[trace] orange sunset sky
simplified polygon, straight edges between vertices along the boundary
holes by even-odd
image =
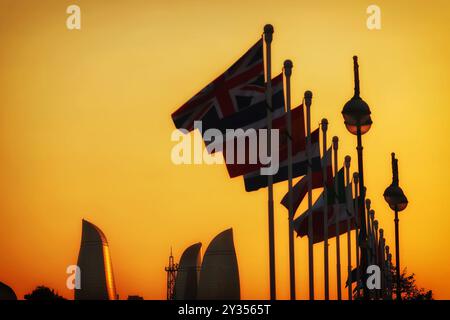
[[[273,74],[280,73],[284,59],[293,59],[293,105],[299,104],[305,90],[313,90],[312,124],[314,129],[324,116],[329,120],[329,137],[339,135],[341,164],[346,153],[352,156],[352,172],[356,167],[356,138],[346,131],[341,114],[342,106],[353,94],[352,55],[359,55],[362,96],[371,106],[373,127],[363,138],[367,192],[390,246],[394,248],[394,216],[381,195],[391,181],[390,152],[395,151],[399,159],[400,183],[411,203],[400,216],[401,263],[415,274],[419,286],[432,289],[438,299],[450,299],[449,215],[447,202],[449,187],[450,45],[450,2],[446,0],[410,0],[224,1],[150,1],[0,0],[0,280],[12,287],[20,298],[39,284],[50,286],[67,298],[73,299],[73,293],[66,288],[66,266],[76,264],[81,234],[81,218],[88,219],[104,231],[109,241],[117,289],[121,299],[135,293],[147,299],[165,299],[165,267],[171,245],[177,261],[185,247],[201,240],[205,248],[215,235],[229,227],[233,228],[240,271],[242,299],[267,299],[269,294],[266,190],[246,194],[242,178],[229,179],[224,165],[173,165],[170,156],[174,143],[169,139],[174,128],[170,115],[194,94],[228,67],[258,39],[266,22],[274,25]],[[287,212],[279,203],[287,188],[287,182],[275,185],[275,219],[278,298],[287,299],[289,295]],[[307,299],[307,238],[296,241],[297,298]],[[75,3],[81,7],[81,30],[66,29],[66,7]],[[323,298],[322,243],[315,246],[316,268],[316,298]],[[375,3],[381,8],[382,30],[368,30],[366,7]],[[330,240],[331,297],[335,298],[335,241]],[[346,270],[346,255],[343,249],[341,270]],[[344,236],[340,246],[347,248]],[[297,215],[306,208],[303,203]]]

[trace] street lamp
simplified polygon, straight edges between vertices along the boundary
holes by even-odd
[[[370,116],[371,112],[368,105],[360,96],[359,73],[358,59],[356,55],[353,57],[354,69],[354,95],[345,105],[342,111],[346,128],[351,133],[357,136],[357,147],[358,161],[360,201],[359,206],[360,210],[364,213],[365,203],[365,192],[363,168],[363,158],[362,135],[368,132],[372,124],[372,121]],[[364,242],[359,244],[361,249],[364,246],[366,250],[361,250],[361,266],[363,271],[367,267],[368,251],[367,243],[366,220],[365,214],[362,213],[360,223],[360,239]],[[364,285],[364,297],[368,297],[367,287]]]
[[[403,191],[399,186],[398,169],[398,159],[395,158],[395,153],[391,153],[392,161],[392,165],[393,177],[391,185],[386,189],[383,195],[386,201],[389,205],[391,209],[395,211],[395,220],[394,218],[395,226],[396,264],[396,271],[397,275],[396,280],[397,289],[396,292],[396,296],[397,300],[401,300],[400,279],[400,264],[399,241],[399,224],[398,213],[406,208],[408,204],[408,201]]]
[[[346,127],[352,134],[357,135],[362,135],[369,131],[372,124],[372,121],[370,116],[371,112],[368,105],[360,96],[359,73],[359,68],[357,55],[353,57],[354,65],[354,80],[355,84],[354,91],[354,95],[345,105],[342,111]]]

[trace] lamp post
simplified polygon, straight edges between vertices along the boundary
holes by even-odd
[[[392,165],[393,177],[391,185],[386,189],[383,195],[390,208],[394,211],[395,215],[395,234],[396,256],[396,296],[397,300],[401,300],[400,275],[400,265],[399,232],[399,225],[398,212],[403,211],[407,207],[408,201],[402,190],[399,186],[398,169],[398,159],[395,158],[395,153],[391,153],[392,161]]]
[[[356,55],[353,57],[354,69],[354,81],[355,85],[354,90],[354,95],[345,105],[342,111],[346,128],[351,133],[357,136],[357,153],[358,157],[359,187],[360,195],[358,209],[363,212],[360,216],[360,241],[359,245],[361,249],[361,263],[362,271],[366,269],[368,260],[367,243],[366,218],[364,212],[365,204],[365,190],[364,183],[363,158],[362,135],[368,132],[372,124],[370,109],[368,105],[360,96],[359,73],[358,59]],[[363,288],[364,292],[364,297],[368,299],[368,293],[367,288],[364,284]]]

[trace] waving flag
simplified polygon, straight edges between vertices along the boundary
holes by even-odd
[[[226,131],[228,129],[241,129],[245,131],[249,129],[261,129],[266,127],[267,123],[267,106],[265,94],[255,95],[253,104],[244,109],[218,121],[211,121],[207,120],[206,125],[203,123],[203,129],[208,129],[212,128],[217,129],[222,133],[222,142],[225,143],[214,144],[214,141],[205,141],[206,149],[210,154],[215,152],[222,151],[223,145],[227,142]],[[272,79],[272,99],[273,119],[277,119],[285,114],[284,107],[283,78],[282,74],[279,74],[278,76]],[[238,138],[241,135],[237,134]]]
[[[292,191],[293,208],[293,212],[296,212],[302,201],[306,195],[308,191],[308,180],[307,176],[304,176],[293,186]],[[323,172],[322,167],[317,171],[312,171],[312,188],[315,189],[323,187]],[[331,185],[333,178],[331,158],[331,148],[327,150],[327,185]],[[289,193],[290,192],[286,193],[281,202],[282,205],[288,209],[289,209]]]
[[[260,169],[251,173],[244,175],[245,188],[247,192],[255,191],[261,188],[267,187],[268,181],[268,175],[260,175]],[[293,155],[292,162],[293,178],[307,174],[308,160],[305,150],[303,150]],[[312,169],[314,171],[320,170],[321,166],[321,162],[319,146],[319,129],[316,129],[311,135],[311,147]],[[286,160],[280,162],[278,172],[273,177],[273,183],[285,181],[288,179],[288,161]]]
[[[223,150],[224,156],[227,160],[227,169],[231,178],[253,172],[264,166],[259,160],[258,156],[259,152],[260,140],[258,133],[255,131],[251,141],[242,136],[231,141],[234,147],[232,163],[229,163],[227,156],[227,148]],[[292,153],[295,154],[305,149],[305,132],[304,111],[303,104],[298,107],[293,109],[291,113],[292,145]],[[286,113],[284,115],[274,120],[273,123],[272,129],[279,129],[279,150],[273,150],[273,152],[278,152],[280,161],[286,160],[288,156],[287,149],[288,134],[287,131],[287,116]],[[239,143],[240,138],[243,143]],[[230,144],[230,140],[225,143]],[[240,160],[239,155],[243,155]]]
[[[202,129],[216,128],[220,130],[223,129],[242,128],[266,117],[265,88],[264,71],[263,48],[263,42],[260,40],[252,47],[236,62],[227,70],[172,114],[172,118],[176,127],[190,131],[194,130],[194,121],[202,121]],[[273,104],[276,107],[283,108],[284,103]],[[243,112],[237,119],[235,114]]]
[[[337,229],[336,219],[339,224],[339,236],[347,231],[347,218],[350,217],[350,227],[352,231],[356,228],[355,217],[354,212],[353,214],[352,184],[347,185],[347,187],[344,186],[344,173],[342,168],[338,173],[337,177],[339,186],[338,187],[339,193],[335,194],[333,186],[327,189],[328,223],[328,238],[336,237]],[[322,193],[313,206],[311,210],[307,210],[294,221],[294,228],[298,236],[302,237],[308,235],[308,218],[310,214],[313,214],[313,223],[314,233],[313,244],[324,241],[324,222],[323,215],[325,203],[324,198],[324,193]],[[335,200],[337,198],[339,204],[335,205]]]

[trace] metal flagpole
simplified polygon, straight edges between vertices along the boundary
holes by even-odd
[[[392,265],[392,255],[389,251],[389,246],[386,246],[385,248],[387,256],[387,261],[388,261],[387,265],[388,271],[388,299],[391,300],[393,299],[393,287],[392,280],[393,282]]]
[[[267,138],[267,144],[268,154],[271,155],[271,141],[272,119],[272,97],[271,74],[271,47],[272,37],[274,30],[272,25],[268,24],[264,26],[264,39],[266,46],[266,92],[267,114],[267,127],[268,131]],[[269,255],[270,277],[270,300],[276,300],[276,291],[275,268],[275,251],[274,228],[274,214],[273,191],[273,176],[268,174],[268,214],[269,236]]]
[[[384,231],[381,227],[379,230],[379,252],[380,256],[379,257],[379,261],[381,272],[381,299],[385,299],[386,295],[385,290],[386,290],[386,286],[385,259],[385,246]]]
[[[372,222],[370,218],[371,199],[365,199],[366,208],[365,212],[366,218],[366,244],[365,242],[366,248],[365,247],[366,256],[366,260],[367,264],[365,264],[365,268],[366,267],[373,264],[373,256],[372,237],[373,237],[372,230]],[[370,291],[365,284],[364,287],[364,298],[366,299],[370,299],[373,297],[373,293],[371,289]],[[364,186],[364,191],[366,195],[366,189]]]
[[[294,241],[293,216],[294,216],[292,194],[292,175],[293,177],[292,168],[292,133],[291,110],[291,85],[290,81],[292,70],[293,65],[291,60],[286,60],[284,63],[284,71],[286,82],[286,88],[287,132],[288,161],[288,206],[289,210],[288,214],[289,234],[289,256],[290,278],[290,300],[296,300],[295,275],[295,264]]]
[[[379,248],[378,225],[378,220],[374,220],[374,232],[375,236],[374,239],[375,257],[375,264],[379,266],[379,268],[380,266],[379,262],[380,260],[379,253]],[[376,289],[375,292],[376,298],[379,299],[381,290]],[[382,275],[381,267],[380,270],[380,274]],[[382,280],[382,276],[381,275],[381,278]]]
[[[328,163],[327,140],[327,134],[328,122],[325,118],[321,120],[321,124],[323,135],[323,141],[322,145],[323,149],[322,164],[323,183],[324,205],[323,215],[324,231],[324,290],[325,300],[329,300],[329,271],[328,236],[328,208],[327,179],[327,167]]]
[[[314,300],[314,266],[313,243],[313,215],[311,211],[312,205],[312,172],[311,149],[311,109],[312,92],[307,90],[304,94],[304,100],[306,105],[307,115],[307,149],[306,147],[308,163],[307,171],[308,193],[308,210],[309,214],[308,219],[308,245],[309,267],[309,296],[310,300]]]
[[[371,225],[370,214],[371,202],[370,198],[365,200],[366,208],[365,212],[366,218],[366,227],[367,225],[366,233],[367,239],[366,237],[366,241],[367,259],[368,265],[372,264],[372,255],[370,250],[371,248]],[[368,293],[370,294],[369,290]]]
[[[379,241],[378,232],[379,224],[378,220],[374,220],[373,224],[374,232],[374,239],[375,257],[375,264],[379,265]],[[372,211],[374,211],[373,209]]]
[[[375,260],[375,257],[374,252],[375,254],[374,248],[375,250],[374,243],[375,243],[374,240],[375,235],[374,231],[373,224],[375,217],[376,216],[372,215],[373,210],[370,209],[367,215],[367,218],[368,216],[370,222],[369,227],[370,228],[368,234],[370,235],[369,238],[369,243],[371,251],[370,254],[370,258],[369,262],[370,264],[374,264]]]
[[[340,231],[339,227],[340,223],[339,214],[339,193],[338,170],[339,172],[338,165],[338,152],[337,154],[338,146],[338,142],[339,140],[337,136],[334,136],[333,139],[334,162],[335,184],[335,205],[334,209],[335,213],[336,229],[336,250],[337,284],[337,296],[338,300],[342,300],[341,283],[341,276],[340,253],[340,234],[339,236]]]
[[[355,206],[355,220],[356,224],[355,233],[355,242],[356,248],[355,246],[356,258],[356,296],[359,300],[360,296],[360,287],[359,289],[360,281],[360,253],[359,248],[360,250],[359,241],[359,232],[360,224],[359,217],[360,219],[359,208],[359,196],[358,192],[359,188],[358,189],[359,179],[359,175],[356,171],[353,175],[354,187],[355,199],[356,197]]]
[[[347,215],[347,253],[348,275],[348,279],[349,283],[348,288],[348,300],[352,300],[352,284],[351,286],[352,280],[351,273],[352,269],[351,262],[351,222],[350,215]],[[345,158],[345,162],[344,162],[346,173],[346,181],[345,185],[348,186],[350,183],[350,171],[351,157],[347,155]]]
[[[375,212],[372,208],[369,212],[370,221],[371,223],[370,224],[371,230],[370,228],[371,238],[371,246],[372,250],[371,255],[371,264],[376,264],[376,255],[375,236],[375,229],[374,224]]]

